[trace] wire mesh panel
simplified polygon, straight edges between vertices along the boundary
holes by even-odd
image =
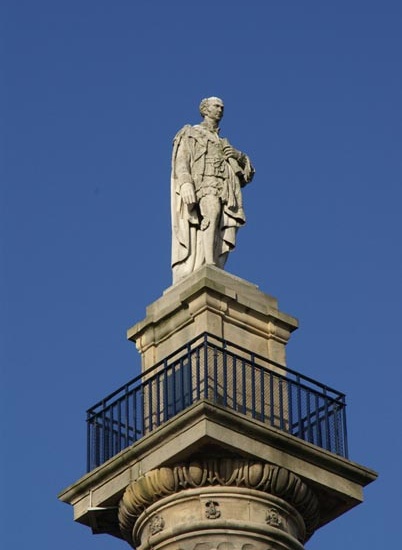
[[[238,346],[205,333],[187,344],[156,365],[117,390],[87,411],[88,435],[88,470],[93,469],[196,402],[204,399],[252,418],[342,456],[347,456],[345,405],[344,395],[303,375]]]
[[[106,400],[102,401],[103,406],[97,413],[92,410],[87,411],[88,453],[88,471],[103,463],[116,454],[136,441],[144,435],[143,388],[140,387],[133,390],[126,389],[123,395],[110,402]]]

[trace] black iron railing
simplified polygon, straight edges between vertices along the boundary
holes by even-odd
[[[87,422],[88,436],[87,457],[88,471],[96,467],[196,402],[205,399],[279,429],[343,457],[347,457],[347,436],[346,432],[345,395],[333,389],[243,348],[205,333],[190,342],[148,370],[121,387],[87,411]]]

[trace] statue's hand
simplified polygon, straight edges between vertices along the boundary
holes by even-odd
[[[226,161],[227,160],[230,158],[233,158],[237,160],[239,160],[241,156],[241,153],[231,146],[229,145],[228,145],[223,148],[223,153]]]
[[[192,183],[186,183],[181,186],[180,191],[181,196],[184,203],[188,205],[191,205],[196,203],[196,198],[193,185]]]

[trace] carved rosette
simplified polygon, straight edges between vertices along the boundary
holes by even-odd
[[[301,550],[302,545],[314,532],[319,520],[319,510],[317,498],[308,486],[297,476],[286,469],[266,463],[239,458],[196,459],[169,467],[162,467],[149,471],[127,487],[119,506],[119,520],[121,532],[129,543],[138,548],[169,548],[169,537],[176,542],[174,547],[181,550],[192,550],[200,544],[215,550],[223,542],[231,543],[234,550],[243,546],[255,550],[271,548]],[[212,529],[214,533],[214,541],[207,532]],[[155,525],[162,526],[161,516],[163,516],[163,527],[155,530]]]

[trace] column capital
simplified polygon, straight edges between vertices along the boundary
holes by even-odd
[[[134,546],[144,546],[146,523],[148,536],[155,535],[168,528],[168,519],[174,509],[173,517],[178,519],[169,528],[177,533],[181,520],[183,533],[198,530],[207,533],[208,528],[237,530],[258,533],[261,539],[266,531],[268,538],[286,534],[300,543],[304,543],[313,533],[319,523],[319,505],[315,494],[299,477],[288,470],[265,462],[236,457],[221,457],[201,458],[195,457],[186,462],[154,469],[129,484],[119,504],[119,521],[122,534]],[[254,510],[254,518],[250,518],[250,509]],[[208,524],[208,519],[218,520]]]

